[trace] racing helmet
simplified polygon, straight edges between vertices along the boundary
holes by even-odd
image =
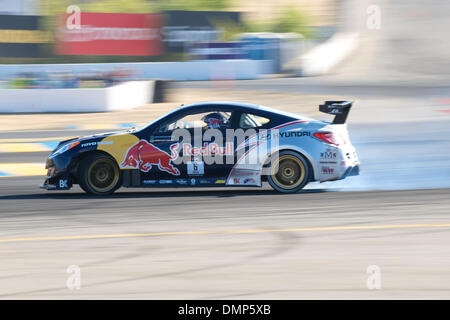
[[[206,123],[208,129],[216,129],[226,125],[227,121],[227,118],[222,114],[218,112],[208,114],[201,118],[201,120]]]

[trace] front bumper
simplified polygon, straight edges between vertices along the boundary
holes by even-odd
[[[49,158],[46,163],[47,174],[46,178],[40,188],[48,190],[69,190],[72,186],[72,182],[66,170],[59,171],[56,164],[53,160]]]
[[[41,190],[42,189],[51,190],[67,190],[71,189],[72,186],[68,180],[64,179],[60,179],[57,184],[52,184],[46,179],[43,184],[40,185]]]
[[[64,176],[60,177],[56,177],[46,178],[43,184],[40,185],[40,188],[48,190],[67,190],[71,189],[72,185],[72,183],[70,179]]]

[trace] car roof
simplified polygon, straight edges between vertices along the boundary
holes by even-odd
[[[261,106],[261,105],[243,102],[223,101],[205,101],[203,102],[199,102],[186,105],[182,105],[182,106],[178,108],[178,110],[186,108],[193,108],[211,106],[211,105],[227,107],[242,108],[246,109],[261,110],[268,111],[269,108]],[[273,109],[269,111],[274,111],[277,112],[277,110]]]
[[[183,105],[179,108],[197,107],[213,105],[227,106],[240,107],[244,107],[258,109],[260,105],[255,104],[242,102],[224,101],[201,101],[203,102],[198,102],[186,105]]]
[[[288,117],[296,119],[300,119],[304,120],[315,121],[314,119],[311,119],[299,114],[296,114],[264,106],[257,104],[243,102],[223,101],[207,101],[203,102],[199,102],[186,105],[183,105],[173,111],[178,111],[180,110],[200,107],[204,107],[212,105],[219,106],[228,107],[232,107],[244,110],[251,113],[251,110],[265,112]]]

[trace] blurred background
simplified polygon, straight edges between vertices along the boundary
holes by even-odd
[[[261,74],[287,72],[288,65],[295,57],[328,38],[335,32],[337,20],[335,14],[336,4],[333,0],[265,2],[261,4],[257,1],[207,0],[192,1],[106,0],[102,1],[26,0],[12,1],[2,0],[0,6],[2,38],[0,64],[38,64],[156,62],[180,62],[196,60],[217,60],[217,72],[211,71],[209,77],[229,78],[234,76],[233,64],[225,67],[222,75],[220,60],[237,60],[248,59],[265,63],[253,63],[254,72],[241,75],[254,78]],[[60,85],[73,86],[85,85],[76,80],[97,76],[109,77],[96,71],[96,67],[103,70],[104,66],[93,66],[88,70],[73,66],[63,70],[52,69],[41,72],[37,67],[10,69],[1,72],[4,87],[40,87]],[[156,73],[146,72],[150,67],[140,65],[145,69],[130,73],[136,77],[189,78],[190,74],[162,72]],[[205,75],[194,80],[210,80]],[[172,64],[173,68],[179,64]]]
[[[450,3],[446,0],[277,0],[79,0],[0,0],[0,204],[1,252],[11,262],[0,266],[0,298],[90,298],[109,297],[201,299],[206,298],[359,298],[448,298],[450,290],[448,233],[450,204]],[[323,184],[310,184],[301,194],[280,196],[265,187],[261,190],[119,190],[118,194],[108,198],[86,197],[76,185],[70,192],[53,193],[37,189],[45,176],[44,161],[58,142],[67,138],[142,125],[182,104],[211,100],[228,100],[250,102],[326,120],[329,116],[319,113],[318,106],[326,100],[354,100],[348,120],[349,134],[361,160],[361,175]],[[79,265],[85,277],[80,291],[70,291],[65,287],[66,267],[72,264]],[[384,289],[372,291],[366,287],[366,269],[370,265],[381,266]],[[176,232],[173,237],[156,237],[157,232]],[[140,233],[153,235],[148,237],[120,236]]]

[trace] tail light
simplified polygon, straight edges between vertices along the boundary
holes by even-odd
[[[339,140],[336,135],[332,132],[316,132],[312,134],[317,138],[328,144],[339,146]]]

